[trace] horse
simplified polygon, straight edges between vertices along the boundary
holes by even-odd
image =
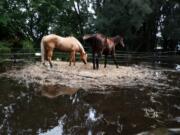
[[[41,59],[43,64],[45,64],[45,59],[48,60],[51,68],[53,67],[51,60],[52,60],[53,52],[53,51],[55,48],[63,52],[71,53],[70,54],[69,66],[71,66],[71,62],[73,62],[75,66],[75,56],[78,51],[80,53],[80,57],[84,64],[87,64],[87,54],[84,49],[82,45],[76,38],[72,36],[68,37],[63,37],[53,34],[49,34],[51,35],[47,35],[43,37],[42,36],[41,45]]]
[[[89,43],[90,44],[91,44],[92,49],[93,65],[93,69],[99,69],[99,59],[102,55],[103,54],[105,55],[104,68],[106,68],[107,62],[107,56],[110,55],[111,55],[117,68],[118,68],[118,66],[115,55],[115,48],[117,44],[121,44],[124,48],[125,45],[123,41],[124,40],[123,37],[118,35],[114,37],[106,37],[105,35],[98,33],[96,34],[89,35],[84,35],[83,38],[84,41]]]

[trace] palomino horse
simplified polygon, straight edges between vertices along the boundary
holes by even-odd
[[[93,61],[93,69],[98,69],[99,67],[99,56],[100,58],[103,53],[105,56],[104,67],[106,67],[107,61],[107,57],[109,54],[113,56],[112,57],[117,68],[118,68],[118,66],[115,55],[115,47],[117,44],[121,44],[124,47],[125,46],[123,40],[123,38],[122,37],[118,35],[114,37],[109,38],[105,36],[102,34],[93,34],[91,35],[87,35],[83,36],[83,40],[86,41],[90,44],[91,44],[92,49]]]
[[[85,65],[87,62],[87,55],[81,43],[74,37],[62,37],[54,34],[50,34],[43,37],[41,41],[41,57],[43,65],[45,62],[45,57],[49,62],[51,68],[52,66],[52,62],[51,62],[53,54],[54,47],[55,48],[56,48],[63,52],[69,52],[70,54],[70,61],[69,65],[71,66],[71,62],[74,62],[74,66],[75,64],[75,58],[76,52],[79,52],[80,54],[81,59],[84,63]]]

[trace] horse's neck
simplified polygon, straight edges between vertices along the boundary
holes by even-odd
[[[114,43],[115,46],[118,44],[119,40],[117,37],[112,37],[111,39]]]
[[[85,51],[81,43],[76,39],[75,39],[79,47],[79,51],[81,55],[86,53],[85,52]]]
[[[81,47],[79,47],[79,51],[80,55],[84,55],[85,54],[85,50]]]
[[[106,43],[112,45],[116,45],[116,39],[113,37],[108,37],[110,38],[106,38]]]

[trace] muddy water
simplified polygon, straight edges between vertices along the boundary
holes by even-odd
[[[101,90],[95,89],[86,91],[82,89],[79,90],[62,86],[39,86],[35,84],[24,84],[5,78],[0,78],[0,134],[7,135],[23,134],[24,135],[99,135],[116,135],[120,134],[125,135],[130,135],[134,134],[145,135],[153,134],[157,135],[176,134],[180,134],[180,73],[175,67],[175,66],[162,71],[166,74],[168,80],[158,80],[164,85],[156,86],[146,86],[146,87],[139,85],[135,87],[110,87],[106,90]]]

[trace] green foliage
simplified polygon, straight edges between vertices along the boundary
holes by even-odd
[[[35,51],[33,42],[29,40],[23,40],[22,42],[21,40],[22,47],[21,52],[26,53],[34,53]]]
[[[73,35],[80,38],[83,34],[100,32],[106,35],[111,36],[122,33],[125,35],[127,43],[127,48],[133,51],[138,51],[141,49],[144,51],[148,50],[152,50],[153,46],[156,41],[156,34],[160,25],[161,27],[160,31],[162,32],[163,39],[167,39],[180,40],[178,36],[180,32],[180,4],[179,0],[108,0],[47,0],[0,0],[0,41],[10,41],[14,48],[19,47],[21,43],[24,51],[28,50],[33,51],[33,44],[38,44],[43,36],[50,33],[54,33],[58,34],[62,36],[66,36]],[[161,16],[165,16],[164,20],[160,20]],[[19,42],[23,40],[23,42]]]
[[[1,16],[0,17],[0,24],[3,26],[7,26],[8,23],[10,19],[9,20],[8,16],[3,15]]]
[[[172,2],[166,1],[168,2],[164,3],[162,10],[161,16],[163,16],[164,17],[161,23],[164,27],[162,28],[161,29],[163,36],[166,39],[172,39],[177,40],[179,39],[180,31],[180,3],[176,1],[170,1]]]
[[[11,51],[10,47],[9,49],[10,44],[6,42],[0,42],[0,53],[10,53]]]
[[[123,1],[125,0],[114,1],[106,0],[104,5],[101,11],[99,12],[98,17],[96,24],[98,31],[101,31],[110,35],[118,34],[121,32],[128,34],[132,27],[134,27],[137,29],[139,29],[142,25],[147,15],[149,15],[152,11],[150,4],[151,3],[147,0],[131,0]]]

